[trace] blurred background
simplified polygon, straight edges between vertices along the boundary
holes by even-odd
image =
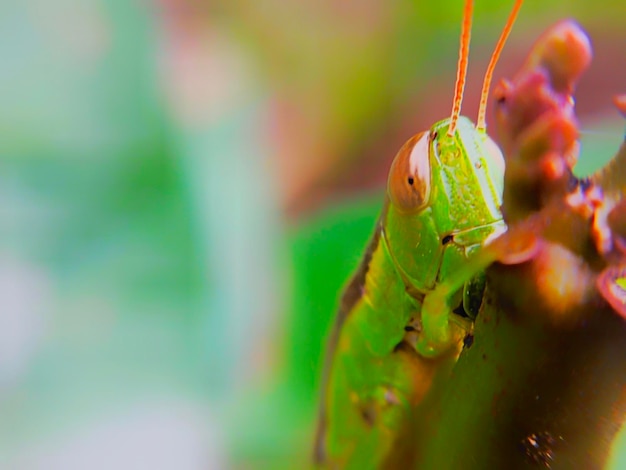
[[[356,1],[28,0],[0,4],[0,417],[0,469],[200,469],[305,468],[311,450],[324,343],[340,290],[359,260],[382,203],[387,167],[404,140],[450,114],[463,1],[371,0]],[[556,0],[524,4],[494,79],[512,75],[541,31],[561,18],[576,17],[589,32],[597,56],[580,86],[577,104],[583,129],[583,173],[593,170],[614,153],[623,137],[623,123],[611,103],[613,94],[626,92],[626,8],[623,1]],[[477,1],[464,113],[475,117],[483,72],[512,2]]]

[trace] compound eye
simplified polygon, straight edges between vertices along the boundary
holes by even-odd
[[[426,206],[430,189],[430,166],[429,151],[430,139],[428,131],[413,137],[400,149],[391,166],[388,181],[388,193],[392,203],[404,212],[416,212]]]

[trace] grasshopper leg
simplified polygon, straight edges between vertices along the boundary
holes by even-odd
[[[424,357],[438,357],[460,342],[471,329],[471,321],[454,314],[450,305],[450,301],[453,297],[454,292],[450,293],[449,289],[437,288],[430,292],[425,296],[421,311],[422,327],[422,332],[416,343],[416,351]]]
[[[456,293],[469,281],[480,272],[484,272],[490,264],[496,261],[505,264],[520,264],[534,257],[540,247],[533,233],[533,226],[529,225],[510,230],[491,243],[483,247],[469,259],[465,265],[451,277],[445,281],[441,282],[431,291],[425,295],[421,310],[422,332],[416,343],[416,351],[424,357],[438,357],[460,342],[471,329],[472,322],[453,313],[452,301]]]

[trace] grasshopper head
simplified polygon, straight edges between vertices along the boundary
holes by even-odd
[[[460,116],[463,93],[467,71],[473,2],[466,0],[460,42],[458,69],[451,118],[436,123],[429,131],[415,136],[406,143],[395,158],[391,168],[388,183],[389,204],[386,209],[382,239],[408,289],[416,290],[423,294],[440,282],[444,282],[466,262],[467,256],[490,237],[506,229],[500,210],[504,175],[504,161],[500,150],[485,132],[487,99],[494,68],[523,1],[516,1],[494,50],[485,75],[476,127],[469,119]]]
[[[412,287],[421,292],[427,291],[465,261],[470,252],[482,244],[489,236],[502,231],[505,227],[500,210],[503,185],[504,161],[500,150],[484,131],[478,131],[469,119],[460,117],[452,136],[448,135],[450,119],[443,120],[433,126],[429,131],[414,136],[402,147],[392,163],[388,181],[388,195],[389,201],[385,216],[384,237],[389,251],[398,269]]]

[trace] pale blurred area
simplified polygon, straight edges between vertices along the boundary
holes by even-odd
[[[211,1],[28,0],[0,5],[0,469],[157,469],[306,468],[317,403],[322,347],[339,288],[355,265],[379,204],[387,164],[406,138],[449,113],[462,1],[447,1],[447,12],[424,1]],[[620,1],[608,2],[601,10],[562,0],[546,11],[528,1],[502,67],[511,73],[539,31],[564,15],[582,15],[623,60],[623,15],[611,15],[611,8],[624,8]],[[475,44],[467,106],[475,114],[479,79],[510,5],[494,1],[477,2]],[[580,102],[596,120],[610,107],[610,96]],[[625,84],[623,66],[614,80]]]

